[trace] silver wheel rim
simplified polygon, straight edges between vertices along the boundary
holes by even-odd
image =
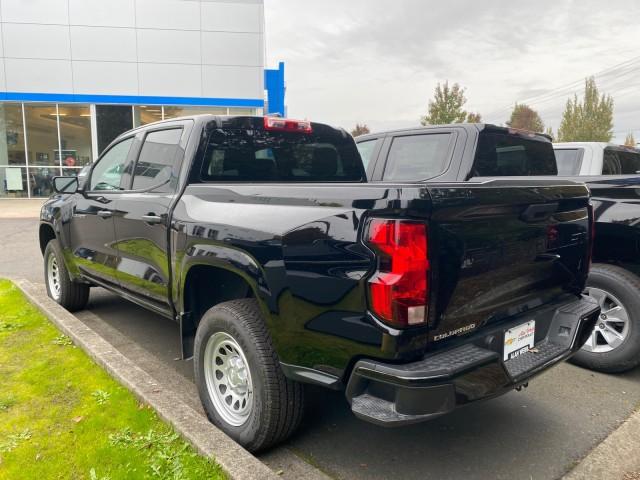
[[[224,421],[233,426],[239,426],[245,423],[251,413],[253,405],[253,388],[250,370],[244,353],[233,337],[223,332],[217,332],[210,337],[205,348],[204,359],[204,371],[206,384],[209,396],[212,401],[217,412]]]
[[[601,313],[597,323],[587,341],[582,348],[586,351],[593,353],[607,353],[621,346],[628,337],[630,328],[630,320],[627,310],[617,297],[606,291],[595,287],[588,287],[587,291],[589,295],[597,300],[601,308]]]
[[[56,301],[60,299],[61,291],[60,275],[60,271],[56,256],[52,252],[47,259],[47,280],[50,292],[52,296]]]

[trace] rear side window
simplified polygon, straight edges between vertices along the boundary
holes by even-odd
[[[179,144],[182,133],[182,128],[169,129],[149,132],[146,136],[134,170],[132,190],[141,190],[152,189],[157,192],[171,193],[176,189],[182,157],[182,150]]]
[[[603,165],[602,175],[609,175],[637,174],[640,173],[640,151],[624,151],[615,149],[607,146],[604,150]]]
[[[486,176],[490,177],[503,176],[520,176],[557,175],[556,161],[552,145],[550,142],[522,136],[517,134],[490,132],[480,132],[472,176]]]
[[[557,164],[558,175],[563,176],[579,175],[582,161],[582,151],[578,149],[559,149],[555,151],[556,162]]]
[[[365,170],[367,169],[374,151],[377,143],[377,139],[371,139],[373,140],[368,140],[357,143],[357,148],[360,154]]]
[[[445,171],[448,161],[448,153],[452,135],[448,133],[426,134],[394,137],[388,155],[383,180],[406,181],[425,180],[441,174]]]
[[[202,181],[243,182],[271,182],[284,181],[307,182],[358,182],[364,180],[364,172],[361,159],[353,139],[342,132],[319,124],[313,124],[313,132],[309,134],[303,133],[268,131],[259,128],[249,129],[216,129],[211,134],[205,154],[201,175]]]

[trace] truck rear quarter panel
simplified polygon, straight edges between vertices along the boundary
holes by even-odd
[[[186,188],[174,211],[174,289],[177,293],[176,303],[183,312],[185,292],[181,290],[190,269],[197,265],[209,265],[237,273],[247,281],[260,304],[281,362],[320,370],[339,377],[350,362],[360,355],[387,358],[396,354],[403,339],[402,333],[381,325],[367,313],[366,275],[374,266],[374,255],[358,240],[366,215],[387,216],[427,215],[430,203],[426,189],[418,187],[403,190],[392,186],[360,184],[342,184],[276,185],[272,184],[234,185],[193,185]]]

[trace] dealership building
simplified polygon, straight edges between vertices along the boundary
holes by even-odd
[[[75,174],[94,159],[117,135],[131,128],[158,120],[199,113],[250,115],[268,113],[284,113],[284,64],[272,70],[265,69],[264,25],[263,0],[0,0],[0,184],[0,197],[42,197],[51,194],[51,178],[57,175]]]

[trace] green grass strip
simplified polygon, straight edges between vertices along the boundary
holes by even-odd
[[[178,480],[195,479],[222,479],[226,476],[214,462],[199,455],[147,406],[139,403],[131,393],[115,381],[48,321],[37,309],[28,302],[16,286],[5,280],[0,280],[0,479],[49,479],[128,480],[153,478]]]

